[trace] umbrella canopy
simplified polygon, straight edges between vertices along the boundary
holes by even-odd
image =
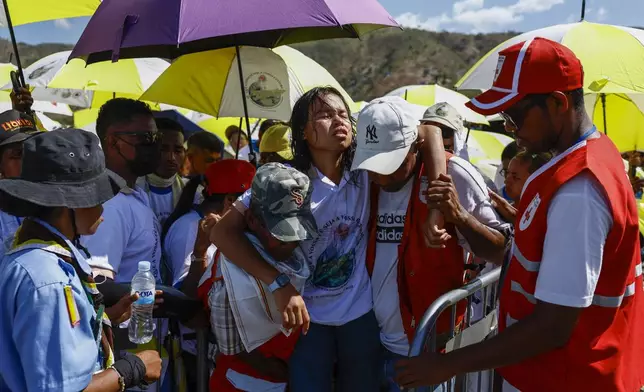
[[[66,18],[70,18],[90,16],[94,13],[102,1],[100,0],[7,0],[1,0],[7,2],[11,17],[14,26]],[[6,18],[4,12],[0,12],[0,24],[7,26]]]
[[[352,100],[340,85],[323,67],[294,49],[285,46],[273,49],[253,47],[241,47],[240,52],[241,62],[244,78],[244,97],[242,97],[238,63],[239,59],[234,48],[229,48],[192,54],[180,57],[171,65],[143,95],[141,99],[169,104],[220,117],[239,117],[245,115],[241,99],[247,99],[248,117],[290,120],[293,104],[307,91],[316,86],[332,86],[338,89],[352,106]]]
[[[513,139],[505,135],[497,133],[471,130],[467,142],[467,152],[470,162],[478,168],[484,174],[490,179],[494,179],[496,174],[497,169],[501,164],[501,157],[503,150]]]
[[[387,26],[398,26],[395,21],[376,0],[271,0],[153,0],[119,1],[105,1],[100,5],[81,36],[71,57],[84,57],[90,63],[112,59],[144,57],[176,58],[189,53],[241,45],[269,47],[270,48],[293,43],[332,38],[357,38],[373,30]]]
[[[96,133],[96,121],[98,116],[99,110],[98,108],[91,108],[89,109],[84,109],[75,111],[73,115],[73,122],[74,128],[81,129],[94,133]]]
[[[100,91],[139,96],[171,65],[167,61],[156,58],[138,58],[119,61],[114,63],[106,62],[88,65],[83,60],[75,59],[61,67],[55,76],[48,84],[47,88],[68,88],[80,90]],[[62,52],[69,56],[70,52]]]
[[[194,122],[203,129],[214,134],[227,145],[228,141],[225,134],[225,130],[232,125],[237,126],[247,133],[246,124],[242,117],[227,117],[219,118],[195,112],[191,119]],[[249,119],[251,135],[255,135],[255,131],[259,129],[257,125],[258,119],[254,118]]]
[[[468,153],[471,163],[477,163],[483,160],[491,160],[500,163],[503,150],[513,139],[509,136],[497,133],[474,130],[471,130],[467,142]]]
[[[188,139],[192,134],[205,131],[205,130],[195,123],[191,118],[191,113],[189,110],[186,116],[177,110],[171,109],[166,110],[158,111],[154,113],[154,118],[165,118],[170,119],[176,122],[180,125],[183,130],[184,138]]]
[[[73,60],[67,63],[71,51],[63,51],[44,57],[25,69],[26,83],[30,85],[34,99],[46,101],[61,102],[84,108],[97,107],[109,99],[116,97],[124,97],[137,99],[169,65],[167,61],[159,59],[137,59],[125,60],[114,63],[100,63],[87,66],[82,60]],[[12,86],[10,82],[2,86],[2,90],[11,90]]]
[[[32,105],[32,109],[37,112],[52,113],[62,115],[71,116],[72,112],[69,105],[50,100],[43,100],[37,98],[43,98],[37,95],[32,98],[34,98],[34,104]],[[12,107],[10,96],[11,85],[10,78],[10,72],[18,69],[12,64],[4,63],[0,65],[0,85],[9,84],[9,89],[5,91],[0,90],[0,112],[11,109]]]
[[[34,101],[34,102],[31,108],[34,111],[38,113],[44,113],[55,114],[65,116],[72,116],[73,112],[69,106],[70,105],[49,102],[43,101]],[[12,109],[12,104],[7,94],[7,101],[0,99],[0,112]]]
[[[48,84],[65,65],[70,52],[66,51],[64,52],[55,53],[38,60],[24,70],[25,80],[32,90],[32,95],[35,100],[40,100],[52,102],[60,102],[79,107],[87,107],[91,106],[93,95],[91,92],[66,88],[48,89]],[[8,77],[3,85],[2,90],[10,91],[13,87]]]
[[[469,101],[469,98],[462,94],[438,85],[413,85],[401,87],[387,94],[390,96],[399,96],[411,103],[427,107],[429,107],[437,103],[446,102],[455,107],[467,122],[479,124],[489,124],[485,116],[479,114],[466,107],[465,103]]]
[[[582,21],[583,22],[553,26],[525,33],[504,42],[489,52],[470,69],[456,85],[459,90],[486,90],[492,87],[499,52],[504,49],[517,43],[537,37],[544,37],[560,43],[571,49],[582,62],[584,69],[584,88],[587,92],[608,93],[621,93],[644,92],[644,30],[618,26],[599,24]]]
[[[36,115],[41,124],[47,131],[51,131],[56,129],[63,128],[63,126],[58,122],[53,120],[41,112],[36,111]]]
[[[586,110],[589,114],[599,130],[606,133],[616,145],[620,152],[636,151],[640,151],[644,152],[644,94],[607,94],[603,95],[605,102],[600,94],[585,94],[585,101]]]
[[[91,108],[78,110],[73,113],[73,123],[75,128],[82,129],[96,134],[96,123],[100,108],[98,107]],[[196,114],[187,110],[173,107],[166,105],[156,105],[151,109],[155,110],[155,116],[168,117],[177,120],[179,116],[185,117],[188,122],[194,122],[193,117]],[[182,120],[179,120],[180,124],[185,127],[188,124]],[[185,134],[189,137],[190,130]],[[174,114],[169,113],[170,111],[175,112]]]

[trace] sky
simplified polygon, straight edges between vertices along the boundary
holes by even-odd
[[[433,31],[443,31],[473,33],[516,31],[522,32],[557,24],[575,22],[580,19],[582,0],[463,0],[459,1],[449,0],[378,0],[403,27],[417,28]],[[644,26],[642,19],[644,12],[644,0],[586,0],[586,21],[628,26]],[[74,18],[34,24],[16,27],[16,36],[18,41],[33,44],[48,42],[75,43],[87,23],[88,18]],[[0,28],[0,37],[8,37],[7,28]]]

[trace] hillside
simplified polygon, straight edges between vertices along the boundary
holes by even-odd
[[[18,43],[18,49],[23,66],[26,67],[36,61],[50,54],[71,49],[72,45],[56,43],[45,43],[37,45],[31,45],[23,43]],[[13,49],[10,41],[4,39],[0,39],[0,63],[6,63],[10,61],[15,64],[15,60],[13,57]]]
[[[479,58],[502,42],[516,35],[518,33],[501,33],[473,35],[443,32],[438,33],[411,29],[406,30],[388,29],[370,34],[362,40],[337,39],[300,44],[293,46],[321,64],[331,73],[355,100],[369,100],[383,95],[398,87],[414,84],[432,84],[437,83],[451,88],[458,80]]]
[[[385,94],[398,87],[411,84],[427,84],[438,83],[450,88],[481,56],[501,42],[517,34],[515,33],[501,33],[473,35],[443,32],[438,33],[411,29],[402,31],[397,29],[386,29],[367,35],[363,40],[341,39],[320,41],[294,45],[298,49],[324,66],[339,82],[355,100],[368,100]],[[50,43],[37,45],[18,44],[23,65],[27,66],[37,60],[49,54],[70,49],[69,45]],[[0,39],[0,62],[8,62],[12,52],[10,42]]]

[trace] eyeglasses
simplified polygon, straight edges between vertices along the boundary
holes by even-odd
[[[521,129],[523,127],[525,119],[529,110],[536,106],[543,106],[550,94],[534,94],[527,97],[518,105],[513,106],[507,111],[498,113],[503,119],[507,126],[516,131]]]
[[[128,136],[132,136],[138,138],[140,144],[155,144],[159,143],[160,139],[160,134],[157,132],[145,132],[125,131],[120,132],[114,132],[114,135],[126,143],[131,145],[136,143],[131,143],[119,137],[119,135]]]

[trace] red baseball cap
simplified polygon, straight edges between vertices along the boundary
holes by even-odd
[[[208,195],[219,194],[242,193],[251,188],[252,181],[255,175],[256,169],[251,163],[241,160],[228,159],[215,162],[209,165],[206,169],[205,176],[207,184],[206,192]]]
[[[543,94],[559,91],[565,92],[575,90],[583,87],[583,68],[581,62],[570,49],[559,43],[548,39],[538,37],[511,46],[499,52],[497,65],[492,88],[469,101],[466,106],[474,111],[484,115],[496,114],[505,110],[529,94]]]

